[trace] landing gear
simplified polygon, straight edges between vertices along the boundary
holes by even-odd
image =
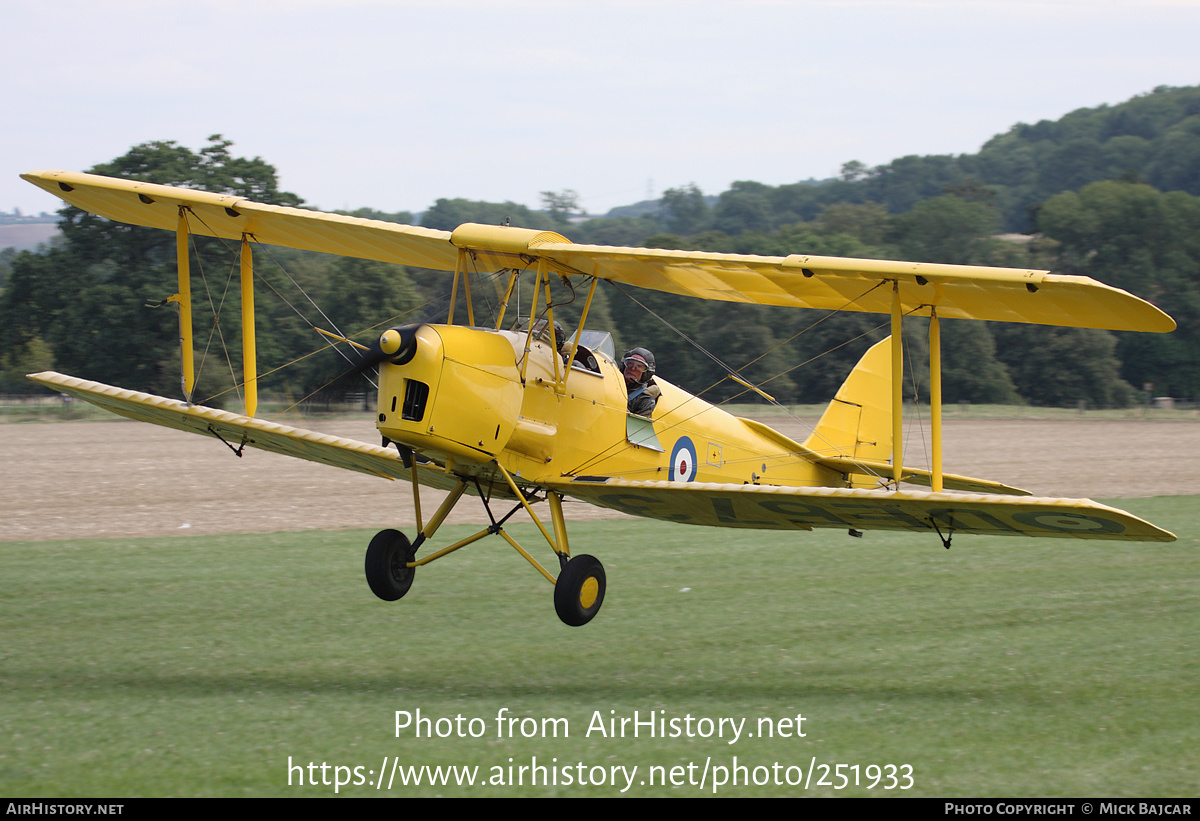
[[[422,526],[417,485],[416,460],[411,461],[417,518],[418,534],[412,542],[398,530],[383,530],[373,538],[366,552],[365,573],[372,592],[384,601],[395,601],[403,597],[411,587],[417,566],[422,566],[491,535],[500,535],[554,587],[555,609],[562,621],[569,626],[581,626],[593,620],[603,602],[606,585],[605,571],[599,560],[587,554],[570,558],[561,494],[551,491],[547,492],[553,520],[553,536],[542,524],[530,506],[534,494],[520,488],[502,467],[494,465],[518,503],[498,521],[493,515],[489,499],[492,490],[485,492],[477,478],[461,477],[428,523]],[[491,522],[483,530],[417,560],[416,551],[432,537],[466,490],[468,480],[473,483]],[[522,507],[526,510],[553,550],[561,566],[557,580],[503,529],[504,523]]]
[[[373,538],[366,553],[365,564],[366,578],[371,589],[381,600],[394,601],[403,597],[411,587],[415,574],[415,568],[406,565],[414,559],[415,551],[406,536],[396,530],[383,530]]]
[[[601,562],[590,555],[582,554],[569,560],[561,571],[555,584],[554,595],[555,609],[560,619],[569,626],[581,626],[589,622],[598,612],[603,602],[606,586],[606,576]]]

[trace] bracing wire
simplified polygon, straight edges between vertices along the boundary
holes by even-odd
[[[351,366],[285,409],[285,413],[319,392],[354,370],[359,365],[337,343],[327,341],[322,346],[258,375],[260,380],[312,356],[332,348]],[[214,323],[209,335],[210,343],[214,330],[220,337],[233,382],[233,387],[209,396],[206,402],[235,390],[239,393],[243,384],[238,379],[221,330],[219,320],[234,273],[232,265],[218,309],[214,303],[207,279],[203,279],[214,315]],[[335,323],[271,251],[269,247],[255,240],[255,246],[265,251],[267,257],[338,335],[346,336]],[[384,326],[389,326],[414,313],[427,311],[433,305],[448,300],[448,295],[443,294],[431,298],[423,303],[358,331],[355,336],[364,334]],[[293,301],[288,299],[262,271],[256,271],[256,281],[260,282],[286,306],[311,328],[317,327]],[[486,293],[486,288],[482,296],[488,311],[495,317],[496,313]],[[483,283],[490,282],[501,274],[503,270],[484,276]],[[228,241],[221,238],[227,251],[236,256],[237,252]],[[550,305],[570,304],[575,298],[573,286],[571,299]],[[367,380],[377,388],[375,382],[368,375]],[[202,262],[200,271],[203,278]]]
[[[233,276],[232,264],[219,305],[215,304],[204,272],[202,259],[193,241],[192,246],[197,252],[197,259],[211,309],[214,315],[213,326],[209,332],[209,339],[201,358],[201,366],[198,370],[197,379],[210,345],[213,332],[218,333],[234,385],[230,388],[208,396],[205,401],[210,401],[235,389],[240,397],[244,382],[238,380],[220,325],[220,318]],[[267,257],[297,290],[316,310],[325,321],[340,335],[345,336],[338,327],[325,313],[317,303],[287,270],[285,266],[271,253],[270,248],[255,240],[255,246],[265,252]],[[257,279],[274,294],[306,324],[315,330],[317,326],[264,275],[263,271],[257,271]],[[332,348],[345,360],[353,366],[358,365],[347,353],[334,343],[326,343],[319,348],[259,375],[260,379],[327,349]],[[225,238],[219,237],[227,252],[236,258],[239,254]],[[322,386],[322,389],[343,376],[350,371],[345,371]],[[428,302],[398,316],[403,316],[414,311],[424,309]],[[213,235],[217,234],[203,220],[196,217]],[[385,320],[383,324],[393,320]]]
[[[232,267],[222,292],[219,303],[214,303],[213,296],[204,267],[203,258],[194,240],[194,235],[189,232],[188,236],[190,248],[195,251],[197,266],[213,316],[213,321],[208,333],[196,370],[195,377],[197,386],[203,373],[204,366],[215,333],[218,338],[228,367],[233,388],[237,390],[238,398],[241,398],[241,384],[238,380],[231,356],[220,323],[220,318],[232,279]],[[206,402],[229,391],[227,390],[207,397]]]
[[[910,433],[915,428],[920,434],[921,447],[926,465],[932,462],[929,450],[929,443],[925,434],[925,425],[921,414],[920,391],[920,385],[918,377],[918,370],[913,360],[912,345],[905,345],[905,353],[908,359],[908,369],[913,395],[914,414],[915,418],[910,418],[907,429]],[[912,436],[905,435],[905,447],[912,441]],[[928,331],[926,331],[926,343],[928,346]]]
[[[647,306],[618,284],[610,281],[616,289],[681,338],[705,355],[731,376],[740,374],[659,314]],[[841,307],[830,311],[820,318],[790,337],[744,365],[743,369],[813,329],[818,325],[866,296],[887,282],[880,281],[857,296],[850,299]],[[887,325],[886,321],[807,359],[763,381],[764,385],[874,332]],[[616,442],[582,464],[565,473],[576,474],[610,458],[622,443]],[[801,421],[792,412],[790,408],[774,400],[769,400],[771,404],[783,411],[785,415],[797,422]],[[717,381],[695,394],[694,398],[700,398],[726,378]],[[727,404],[750,391],[744,389],[718,404]],[[680,420],[677,424],[681,424],[703,412],[702,406],[693,414]]]

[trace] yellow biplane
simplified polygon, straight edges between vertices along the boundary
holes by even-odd
[[[1168,333],[1176,323],[1152,304],[1089,278],[1040,271],[794,255],[775,257],[573,244],[555,232],[467,223],[450,232],[257,203],[238,197],[52,170],[22,176],[78,208],[117,221],[177,232],[179,293],[183,401],[126,390],[46,371],[29,378],[128,417],[325,464],[411,483],[417,522],[413,541],[395,529],[381,531],[367,548],[365,568],[370,589],[387,601],[407,594],[417,568],[488,536],[499,533],[553,585],[556,611],[568,626],[590,622],[603,603],[606,581],[603,565],[592,556],[570,554],[562,503],[565,496],[635,515],[696,525],[797,530],[840,527],[855,535],[870,529],[930,532],[947,544],[958,533],[1170,541],[1174,535],[1120,510],[1086,500],[1038,498],[1002,484],[942,472],[940,318],[959,318]],[[758,422],[734,416],[656,377],[659,399],[649,417],[630,414],[627,384],[610,335],[583,327],[599,280],[706,299],[891,315],[891,335],[863,355],[805,442],[795,441]],[[416,324],[386,330],[366,355],[379,372],[377,418],[382,447],[255,419],[257,399],[253,303],[252,243],[290,247],[454,272],[446,324]],[[245,416],[194,405],[189,250],[191,233],[241,242]],[[929,318],[932,463],[929,470],[912,469],[902,461],[902,320],[914,316]],[[487,507],[491,525],[466,539],[417,558],[464,493],[477,494]],[[476,325],[469,294],[471,270],[501,270],[508,285],[493,328]],[[552,276],[590,287],[578,328],[568,336],[556,332],[550,289]],[[522,508],[528,512],[558,559],[555,576],[503,531],[505,520]],[[505,328],[506,310],[522,272],[532,272],[534,298],[527,322]],[[450,491],[432,517],[422,521],[419,487],[423,485]],[[466,303],[466,325],[453,322],[460,284]],[[549,529],[531,505],[549,501]],[[497,501],[514,505],[506,516],[492,516]]]

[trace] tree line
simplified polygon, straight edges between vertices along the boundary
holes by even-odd
[[[1148,299],[1175,317],[1180,329],[1167,336],[959,320],[944,322],[944,400],[1055,405],[1121,406],[1137,400],[1145,382],[1159,395],[1200,396],[1200,88],[1157,89],[1118,106],[1078,110],[1058,121],[1016,126],[988,142],[976,156],[903,158],[874,169],[848,161],[838,179],[773,186],[745,180],[712,197],[690,184],[670,189],[658,201],[604,218],[574,222],[577,193],[545,191],[540,211],[519,204],[440,199],[420,216],[424,226],[449,230],[464,222],[504,223],[559,231],[577,242],[777,255],[797,253],[1036,268],[1086,275]],[[0,265],[0,392],[30,392],[23,374],[51,368],[116,385],[168,395],[179,394],[177,314],[162,302],[174,289],[175,238],[168,232],[113,223],[68,207],[61,210],[62,240],[36,252],[5,254]],[[828,401],[862,351],[887,334],[887,317],[709,302],[613,285],[598,288],[588,327],[612,330],[619,349],[639,344],[654,350],[664,377],[713,401],[756,399],[726,377],[726,366],[785,403]],[[330,326],[366,341],[384,328],[413,321],[444,321],[450,283],[446,273],[276,248],[256,257],[260,390],[297,400],[310,396],[332,398],[365,389],[363,381],[343,376],[351,364],[311,329]],[[231,142],[216,135],[197,152],[172,142],[145,143],[91,172],[246,196],[259,202],[302,205],[298,195],[279,190],[274,167],[260,158],[234,157]],[[193,286],[200,399],[232,405],[240,377],[240,318],[236,294],[237,249],[217,240],[194,236]],[[472,291],[478,321],[497,309],[504,281],[493,272],[480,271]],[[910,393],[923,398],[924,325],[913,320],[905,331],[913,366]],[[556,318],[577,319],[584,297],[556,282]],[[408,223],[414,215],[361,209],[353,215]]]

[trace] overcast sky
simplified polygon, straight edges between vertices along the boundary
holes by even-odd
[[[835,175],[851,159],[875,166],[907,154],[973,154],[989,138],[1018,122],[1053,119],[1079,107],[1114,104],[1161,86],[1200,83],[1200,0],[699,0],[592,0],[190,0],[0,0],[3,124],[0,128],[0,210],[54,211],[60,202],[17,178],[22,170],[86,170],[148,140],[173,140],[198,150],[214,132],[233,140],[235,155],[260,156],[277,167],[282,185],[314,207],[421,211],[443,196],[538,205],[542,190],[574,189],[592,214],[693,182],[712,195],[744,179],[775,185]]]

